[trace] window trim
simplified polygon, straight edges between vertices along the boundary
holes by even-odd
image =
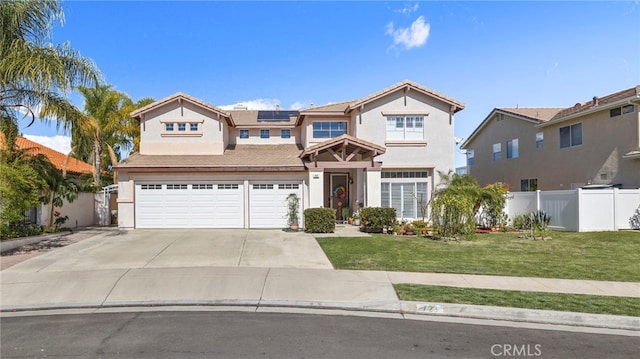
[[[572,148],[573,147],[581,146],[583,143],[582,122],[577,122],[579,123],[576,123],[561,127],[559,127],[559,141],[560,149]],[[574,142],[573,128],[579,126],[580,126],[580,143],[576,144],[572,143]],[[569,144],[564,146],[563,145],[562,134],[562,130],[568,128],[569,130],[568,134]]]
[[[402,115],[390,115],[386,117],[386,144],[411,143],[422,145],[426,145],[425,122],[424,115],[414,114],[406,114]],[[407,138],[411,134],[418,134],[417,138]]]
[[[316,120],[311,123],[311,138],[316,139],[328,139],[338,137],[344,134],[348,134],[348,121],[328,121]],[[332,124],[344,124],[344,133],[335,134],[331,133],[334,131],[339,132],[343,132],[339,130],[330,128]],[[315,126],[317,124],[329,124],[329,130],[320,129],[316,129]],[[322,136],[316,136],[316,131],[328,132],[328,137]]]
[[[493,161],[497,161],[502,159],[501,154],[501,143],[496,143],[492,145],[492,157]],[[496,148],[497,146],[497,150],[496,152]]]
[[[203,136],[203,127],[204,119],[190,119],[188,120],[160,120],[160,123],[163,125],[161,134],[159,135],[162,137],[199,137]],[[193,124],[197,124],[197,130],[195,131],[191,130]],[[167,130],[167,126],[172,126],[172,130]],[[180,126],[184,126],[184,130],[179,129]]]
[[[542,132],[537,132],[535,136],[536,143],[536,147],[537,149],[545,147],[544,146],[544,132],[540,131]],[[541,136],[538,136],[539,135]]]
[[[508,140],[506,143],[506,158],[509,159],[514,159],[519,157],[519,142],[518,137],[514,139]],[[511,144],[511,152],[509,149]]]

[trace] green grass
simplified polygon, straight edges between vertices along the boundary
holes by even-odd
[[[336,269],[372,270],[453,273],[517,276],[640,282],[640,231],[622,231],[620,232],[550,232],[551,240],[543,241],[535,241],[519,238],[520,233],[499,233],[476,235],[472,240],[457,242],[437,241],[421,237],[374,235],[370,237],[348,238],[318,238],[319,243]]]
[[[535,309],[617,315],[640,316],[640,298],[601,296],[574,294],[550,293],[515,291],[437,286],[402,284],[397,284],[395,288],[400,300],[431,302],[484,305]]]

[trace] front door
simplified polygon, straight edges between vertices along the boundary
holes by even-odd
[[[349,206],[349,191],[348,174],[344,173],[344,174],[330,174],[331,202],[331,207],[337,210],[336,214],[337,220],[342,220],[343,216],[342,209]],[[345,214],[349,215],[345,211],[344,215]]]

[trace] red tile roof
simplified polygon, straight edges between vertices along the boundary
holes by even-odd
[[[25,149],[28,153],[33,155],[42,154],[48,158],[51,163],[55,165],[59,169],[62,171],[66,160],[66,172],[72,174],[94,173],[94,168],[92,165],[71,157],[67,159],[67,155],[35,142],[23,137],[18,136],[16,140],[16,144],[19,149]]]

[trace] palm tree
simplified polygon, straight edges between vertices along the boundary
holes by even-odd
[[[67,100],[66,93],[78,85],[96,85],[99,81],[99,72],[91,60],[83,57],[67,43],[55,45],[50,42],[50,30],[55,22],[63,23],[64,15],[58,0],[16,0],[14,1],[0,1],[0,117],[2,121],[18,122],[20,118],[30,117],[32,123],[38,118],[47,121],[55,120],[57,125],[67,129],[82,119],[80,111]]]
[[[94,88],[80,87],[78,89],[85,99],[84,110],[84,118],[77,127],[72,127],[72,152],[77,157],[94,165],[96,170],[94,174],[94,186],[102,186],[101,171],[110,171],[113,165],[117,164],[125,152],[131,149],[136,150],[139,145],[140,129],[139,123],[129,115],[132,111],[154,101],[147,97],[134,103],[126,94],[115,90],[109,85],[100,85]],[[114,182],[118,182],[114,173]]]

